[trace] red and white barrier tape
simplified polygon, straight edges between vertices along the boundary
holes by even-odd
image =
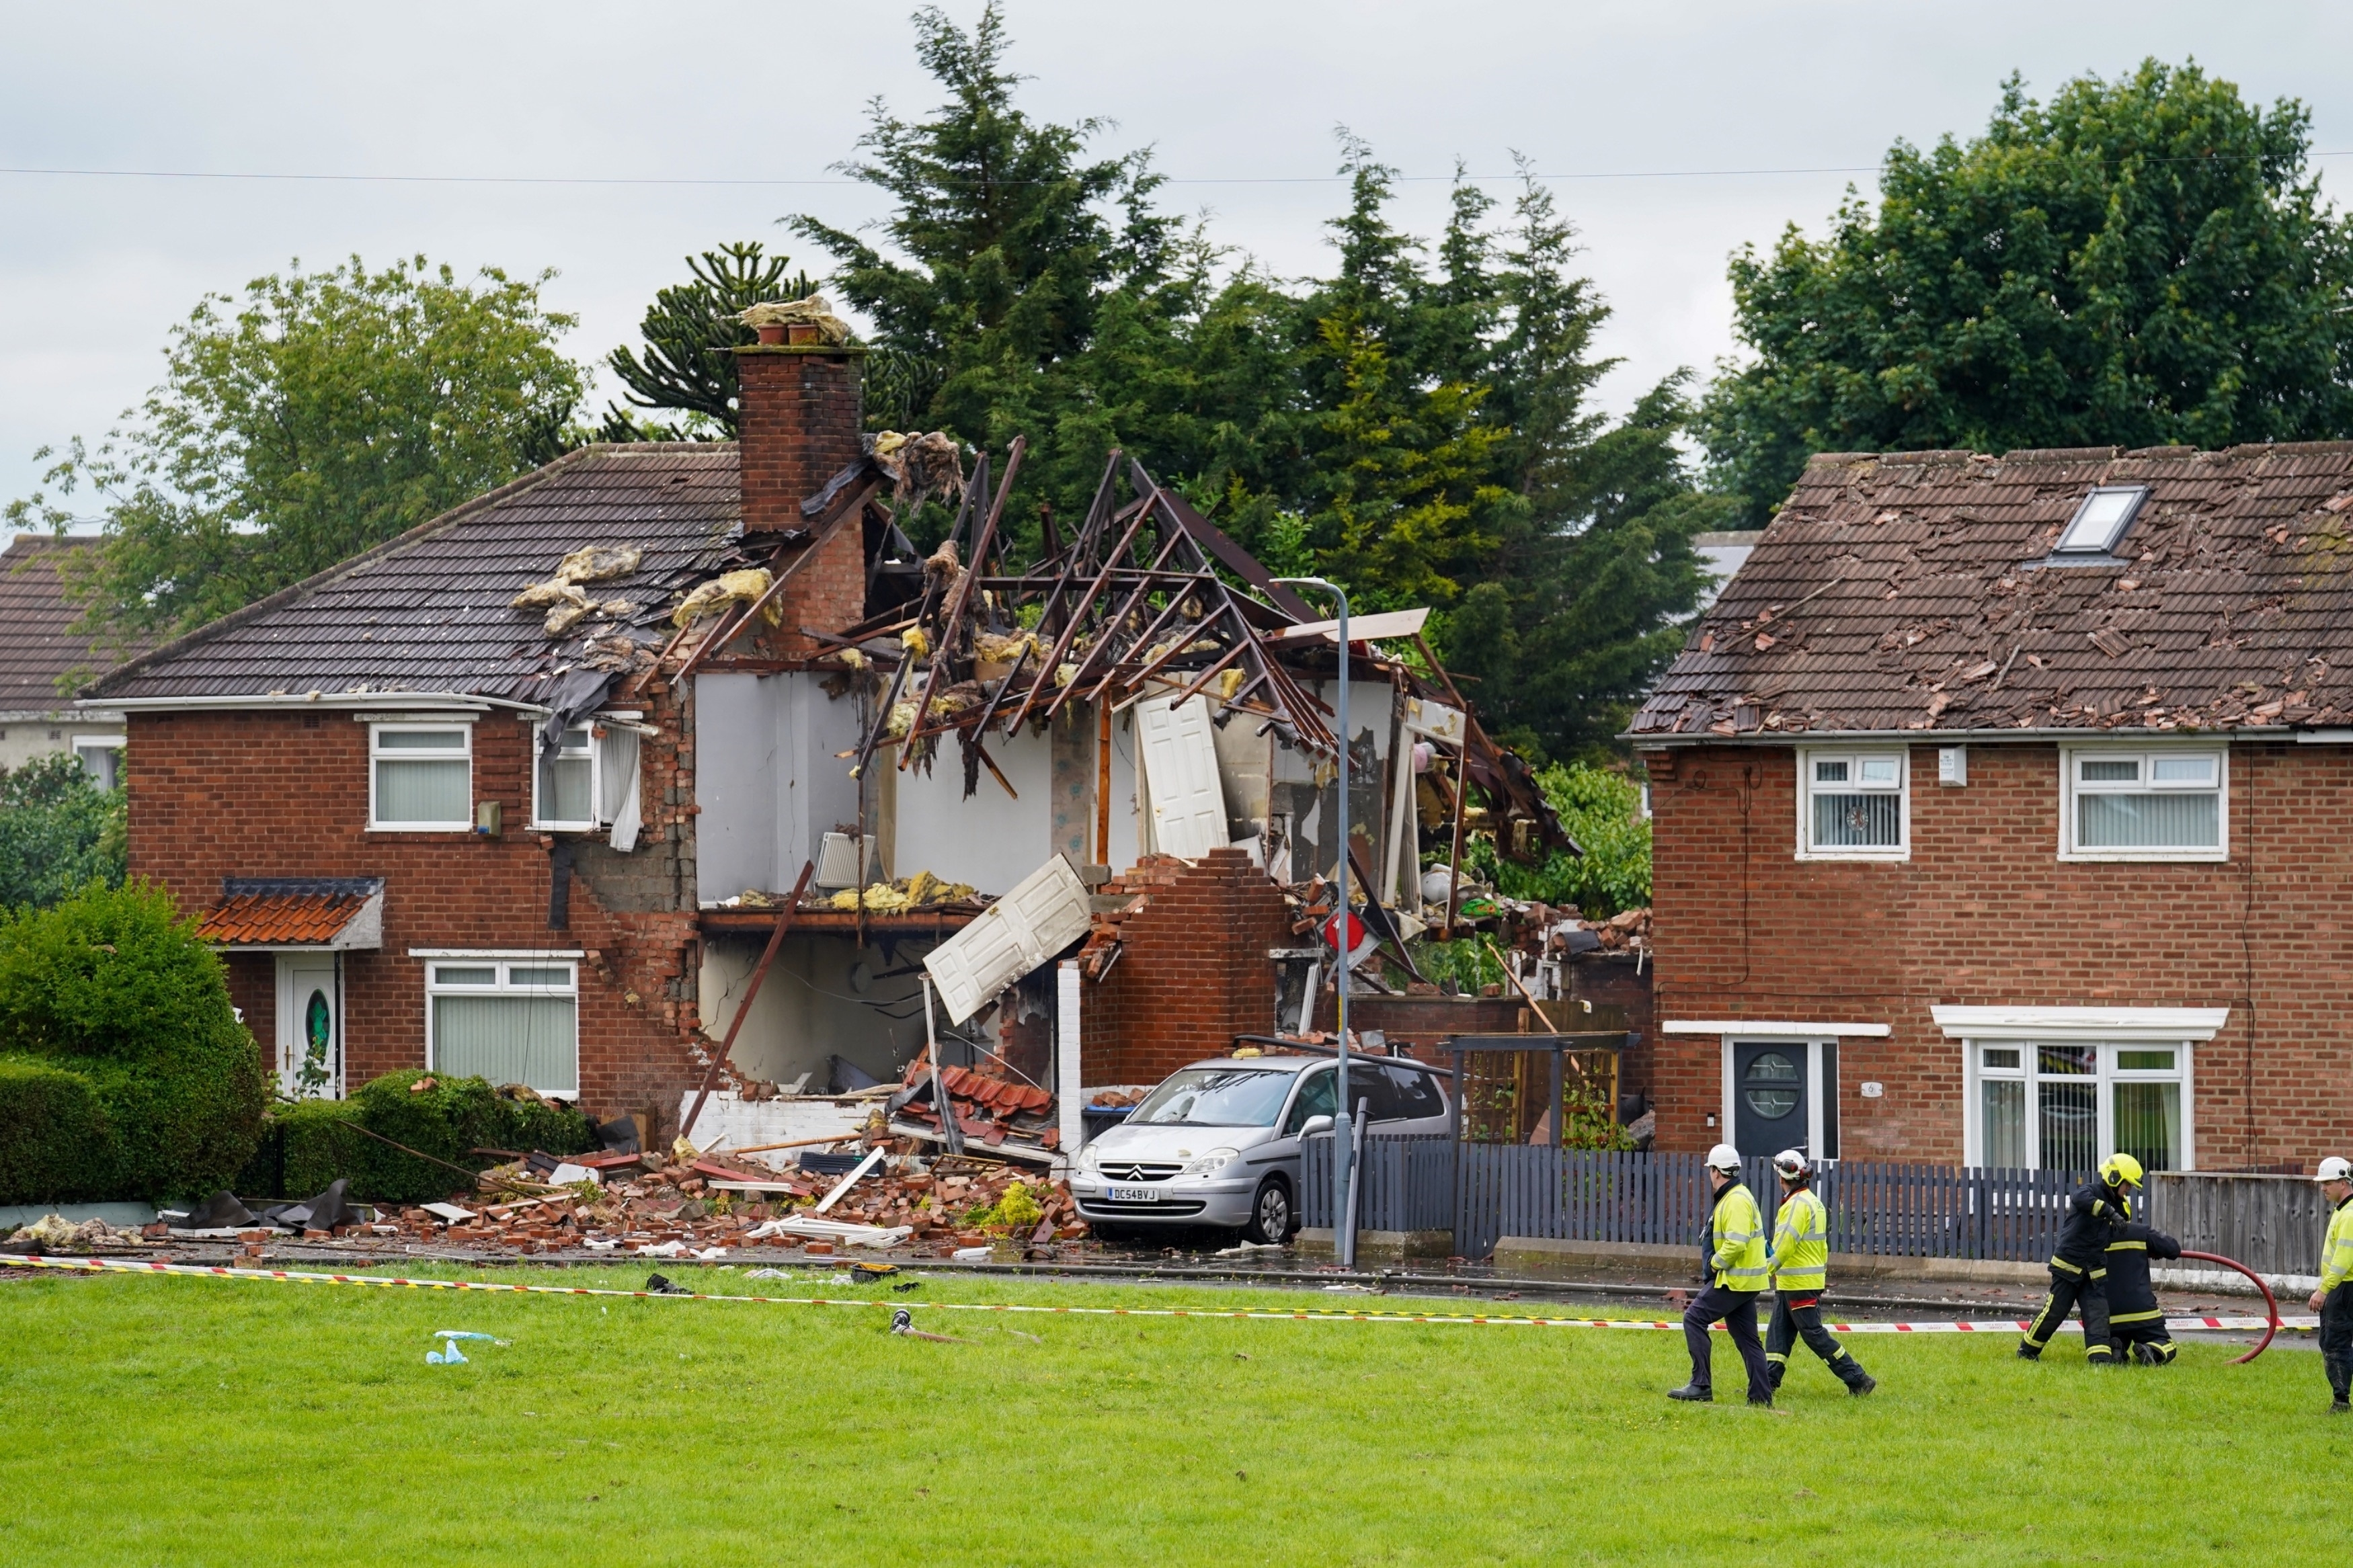
[[[1315,1321],[1362,1321],[1455,1325],[1681,1331],[1681,1321],[1514,1314],[1291,1309],[1198,1309],[922,1301],[862,1298],[842,1299],[681,1292],[659,1293],[615,1289],[285,1270],[269,1270],[115,1258],[26,1257],[0,1258],[0,1265],[81,1273],[102,1272],[184,1276],[252,1281],[504,1293],[881,1309],[899,1307],[942,1311],[1145,1318]],[[2028,1326],[2024,1318],[1905,1322],[1831,1322],[1824,1325],[1838,1333],[2018,1333]],[[2257,1316],[2170,1317],[2170,1330],[2262,1330],[2268,1321]],[[2316,1316],[2282,1316],[2278,1326],[2290,1329],[2316,1329]],[[2073,1322],[2061,1331],[2081,1332]]]

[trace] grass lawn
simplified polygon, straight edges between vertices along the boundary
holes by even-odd
[[[1852,1343],[1883,1388],[1853,1401],[1801,1349],[1778,1413],[1666,1402],[1686,1370],[1680,1335],[1638,1331],[916,1313],[916,1323],[967,1343],[891,1337],[880,1310],[408,1291],[156,1278],[46,1276],[1,1281],[0,1563],[39,1563],[767,1564],[1627,1562],[1868,1563],[2309,1563],[2343,1553],[2353,1420],[2330,1419],[2316,1355],[2274,1350],[2249,1368],[2225,1365],[2228,1348],[2190,1344],[2172,1369],[2091,1372],[2064,1340],[2038,1365],[2014,1362],[2009,1339],[1859,1337]],[[1332,1295],[1037,1284],[937,1276],[905,1300],[1331,1307]],[[448,1369],[424,1363],[435,1328],[479,1329],[513,1341]],[[644,1268],[468,1275],[636,1287]],[[686,1268],[672,1274],[709,1290],[810,1291]],[[1737,1393],[1736,1358],[1722,1345],[1718,1387]]]

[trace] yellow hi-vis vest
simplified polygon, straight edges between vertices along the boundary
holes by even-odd
[[[2323,1242],[2320,1265],[2322,1291],[2331,1291],[2353,1279],[2353,1197],[2336,1206]]]
[[[1758,1292],[1767,1288],[1768,1269],[1762,1217],[1755,1199],[1744,1184],[1735,1183],[1723,1195],[1713,1210],[1714,1250],[1710,1260],[1715,1284],[1733,1291]]]
[[[1819,1197],[1809,1188],[1799,1188],[1781,1206],[1778,1215],[1771,1265],[1778,1289],[1785,1293],[1800,1294],[1819,1293],[1826,1288],[1828,1248],[1826,1211]]]

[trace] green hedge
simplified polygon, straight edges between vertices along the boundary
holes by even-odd
[[[89,1197],[164,1199],[206,1193],[223,1184],[247,1163],[256,1145],[269,1093],[259,1047],[234,1015],[220,961],[162,889],[137,884],[115,889],[95,885],[50,909],[0,910],[0,1049],[15,1061],[41,1063],[79,1082],[100,1113],[53,1131],[36,1108],[74,1100],[73,1091],[47,1076],[11,1079],[16,1107],[0,1117],[0,1203],[50,1201],[60,1181]],[[82,1173],[69,1173],[59,1163],[70,1152]]]
[[[269,1115],[257,1155],[238,1178],[239,1195],[273,1198],[311,1195],[338,1178],[349,1179],[352,1198],[387,1204],[434,1201],[465,1186],[464,1178],[444,1165],[414,1157],[351,1127],[353,1122],[410,1149],[474,1170],[492,1163],[468,1152],[477,1147],[565,1154],[587,1152],[598,1146],[594,1125],[584,1114],[537,1102],[503,1098],[482,1078],[435,1079],[436,1088],[415,1093],[410,1087],[428,1076],[413,1068],[371,1080],[345,1100],[309,1100],[278,1108]]]
[[[88,1077],[35,1058],[0,1058],[0,1202],[40,1204],[103,1198],[114,1189],[117,1153],[100,1095]]]

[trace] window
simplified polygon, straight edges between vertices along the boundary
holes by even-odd
[[[458,1076],[479,1075],[495,1085],[521,1082],[543,1094],[573,1096],[578,1093],[576,965],[568,961],[483,959],[431,962],[427,966],[428,1061],[434,1070]]]
[[[2188,1044],[2042,1042],[1986,1044],[1968,1042],[1974,1091],[1968,1163],[1998,1168],[2091,1173],[2110,1151],[2132,1153],[2149,1170],[2191,1170],[2186,1115],[2190,1079]]]
[[[76,736],[74,742],[75,753],[86,774],[100,790],[111,791],[121,784],[121,764],[125,737],[120,734]]]
[[[1264,1068],[1187,1068],[1171,1076],[1129,1115],[1128,1125],[1266,1126],[1273,1124],[1292,1085],[1292,1074]]]
[[[538,749],[533,826],[591,831],[596,826],[597,747],[587,726],[575,726],[565,731],[556,752],[552,756]],[[533,744],[539,746],[535,731]]]
[[[1799,858],[1902,859],[1908,857],[1907,756],[1901,752],[1836,754],[1804,751],[1799,752]]]
[[[470,770],[470,726],[464,724],[381,723],[371,726],[371,825],[372,828],[418,831],[471,831],[472,798]]]
[[[626,716],[603,716],[594,724],[566,728],[553,756],[541,752],[538,729],[529,731],[535,757],[532,826],[544,830],[589,832],[610,825],[614,848],[625,851],[634,848],[641,823],[638,805],[638,731]]]
[[[2067,749],[2063,754],[2062,859],[2220,860],[2228,858],[2225,822],[2228,753],[2219,749],[2136,752]]]
[[[1396,1119],[1430,1119],[1446,1115],[1446,1104],[1431,1075],[1409,1068],[1383,1064],[1378,1070],[1388,1082],[1391,1100],[1390,1116]]]
[[[1336,1093],[1336,1071],[1331,1068],[1311,1068],[1302,1075],[1303,1082],[1283,1124],[1284,1136],[1296,1135],[1306,1121],[1314,1116],[1334,1116]]]
[[[2107,555],[2135,517],[2147,493],[2145,487],[2097,487],[2084,498],[2053,547],[2054,555]]]

